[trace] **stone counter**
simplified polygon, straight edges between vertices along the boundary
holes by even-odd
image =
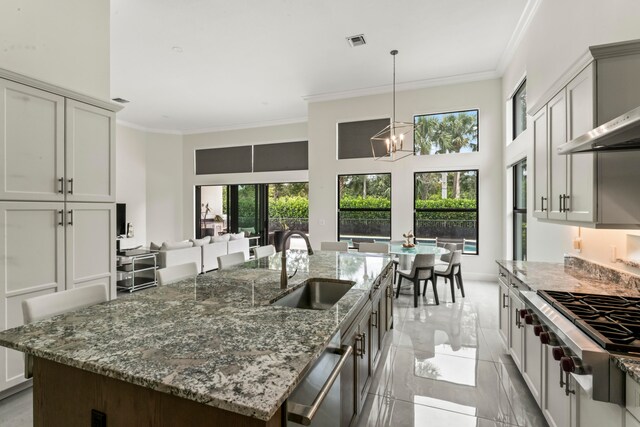
[[[342,325],[368,298],[373,283],[390,262],[389,256],[316,251],[314,255],[292,250],[288,259],[288,274],[297,271],[286,290],[280,289],[280,258],[276,256],[248,262],[241,266],[218,272],[208,273],[189,280],[120,297],[115,300],[0,333],[0,344],[32,355],[262,420],[270,419]],[[269,305],[275,300],[303,284],[309,278],[352,280],[356,285],[330,310],[306,310]]]

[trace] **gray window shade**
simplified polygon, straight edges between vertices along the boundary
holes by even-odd
[[[253,168],[254,172],[280,171],[295,170],[308,170],[308,141],[298,141],[300,142],[281,143],[254,145],[254,163]]]
[[[364,158],[368,158],[372,157],[371,137],[373,136],[390,124],[390,119],[381,119],[341,123],[338,124],[338,159]],[[380,153],[385,152],[384,142],[381,141],[376,148],[376,153]]]
[[[196,166],[196,175],[213,174],[252,172],[252,146],[248,146],[217,148],[196,150],[195,154]]]

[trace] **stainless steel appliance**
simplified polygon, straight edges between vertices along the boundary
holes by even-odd
[[[558,147],[558,154],[569,154],[585,152],[595,152],[615,150],[623,150],[640,149],[640,107],[637,107],[582,135]]]
[[[527,308],[519,313],[525,323],[534,325],[534,332],[543,344],[553,346],[553,358],[558,362],[559,382],[565,389],[565,394],[576,393],[570,389],[568,378],[570,374],[574,378],[593,400],[624,404],[624,374],[612,363],[609,351],[630,351],[630,348],[623,348],[616,344],[617,336],[608,333],[621,325],[612,315],[617,309],[605,303],[610,301],[608,296],[549,291],[523,291],[521,295]],[[596,314],[596,318],[587,318]],[[640,351],[640,347],[635,347],[636,351]]]
[[[352,356],[352,346],[340,346],[340,332],[337,332],[332,338],[329,345],[314,364],[287,400],[287,425],[291,427],[301,425],[318,427],[319,426],[335,426],[339,424],[341,409],[340,380],[340,373],[346,363]]]

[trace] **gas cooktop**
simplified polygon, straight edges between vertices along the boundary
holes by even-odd
[[[632,297],[603,295],[558,291],[537,291],[540,296],[558,310],[606,350],[620,352],[631,352],[640,353],[640,298]]]

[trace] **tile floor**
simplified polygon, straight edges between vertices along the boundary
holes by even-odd
[[[358,426],[441,426],[454,427],[480,426],[547,426],[546,422],[498,336],[497,301],[497,283],[466,281],[466,298],[457,298],[456,303],[451,303],[451,296],[442,282],[439,287],[441,305],[434,306],[432,293],[420,298],[419,306],[414,309],[412,295],[400,295],[395,304],[395,327],[385,348]],[[19,427],[32,425],[32,394],[30,389],[0,402],[0,427]]]

